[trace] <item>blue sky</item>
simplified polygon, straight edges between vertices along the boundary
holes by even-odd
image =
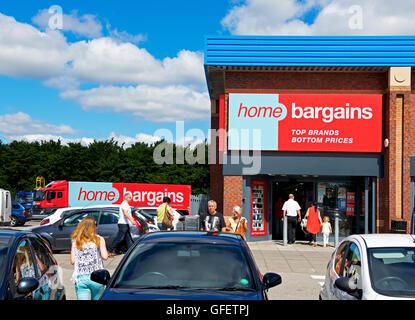
[[[104,140],[114,136],[119,142],[155,141],[157,129],[166,128],[174,133],[176,121],[185,121],[185,129],[198,128],[206,134],[210,124],[210,108],[203,68],[203,44],[205,35],[219,34],[228,35],[338,35],[415,34],[413,19],[415,6],[412,0],[398,0],[392,3],[386,0],[363,0],[356,6],[356,0],[227,0],[201,1],[182,0],[168,1],[20,1],[0,4],[0,139],[5,142],[24,139],[29,141],[60,138],[66,141],[80,141],[87,143],[94,139]],[[63,9],[63,29],[51,30],[49,20],[53,14],[47,11],[54,4]],[[350,26],[350,20],[357,23],[357,29]]]

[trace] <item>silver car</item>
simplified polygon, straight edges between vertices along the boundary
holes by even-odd
[[[342,241],[333,253],[328,265],[324,284],[321,289],[319,296],[320,300],[375,300],[404,299],[415,299],[415,236],[404,234],[367,234],[365,235],[353,235],[346,238]]]

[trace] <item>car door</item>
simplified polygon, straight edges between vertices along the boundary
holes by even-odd
[[[348,247],[349,241],[343,241],[339,246],[334,255],[334,256],[330,267],[329,276],[325,278],[327,279],[328,283],[326,286],[329,300],[330,299],[337,299],[338,294],[337,290],[339,289],[335,288],[334,283],[340,276],[344,262],[345,255]]]
[[[102,210],[100,216],[97,228],[97,233],[105,239],[107,248],[109,247],[114,240],[116,236],[118,231],[118,227],[119,211],[117,210],[112,210],[104,209],[106,210]]]
[[[35,238],[31,238],[30,241],[32,249],[34,260],[35,267],[39,284],[39,288],[36,292],[34,296],[34,300],[56,300],[60,297],[57,293],[59,288],[62,288],[59,277],[58,268],[55,262],[48,249],[39,240]]]
[[[71,236],[74,231],[79,223],[81,221],[85,218],[89,216],[95,217],[94,218],[97,223],[99,216],[99,210],[81,210],[83,211],[78,211],[70,215],[63,218],[56,223],[57,227],[55,231],[52,236],[55,240],[55,244],[54,249],[57,250],[66,250],[71,248]]]

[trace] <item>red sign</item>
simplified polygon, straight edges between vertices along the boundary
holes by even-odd
[[[132,192],[132,201],[130,205],[135,207],[146,206],[158,206],[163,203],[163,197],[169,197],[171,200],[170,206],[176,209],[190,209],[190,203],[191,187],[188,185],[171,185],[153,184],[113,183],[113,188],[117,189],[120,195],[126,194],[124,193],[128,191]],[[124,198],[120,197],[114,204],[121,204]]]
[[[346,152],[382,152],[382,94],[229,94],[229,150],[240,150],[289,151]],[[248,147],[241,134],[242,140],[232,137],[235,133],[243,129],[250,130],[250,134],[254,134],[254,130],[261,130],[261,148],[248,143]]]

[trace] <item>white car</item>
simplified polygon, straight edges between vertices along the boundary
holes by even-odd
[[[59,208],[52,214],[45,218],[40,222],[40,226],[44,226],[51,225],[55,223],[60,220],[64,215],[68,215],[77,210],[89,209],[98,208],[118,208],[121,206],[119,205],[93,205],[95,206],[77,207],[71,207]],[[156,223],[155,226],[153,221],[149,221],[145,216],[141,215],[141,218],[147,222],[149,228],[149,232],[152,232],[159,231],[159,230]]]
[[[319,295],[320,300],[372,300],[415,299],[415,236],[406,234],[364,234],[349,236],[342,241],[333,253],[328,265],[325,280]]]

